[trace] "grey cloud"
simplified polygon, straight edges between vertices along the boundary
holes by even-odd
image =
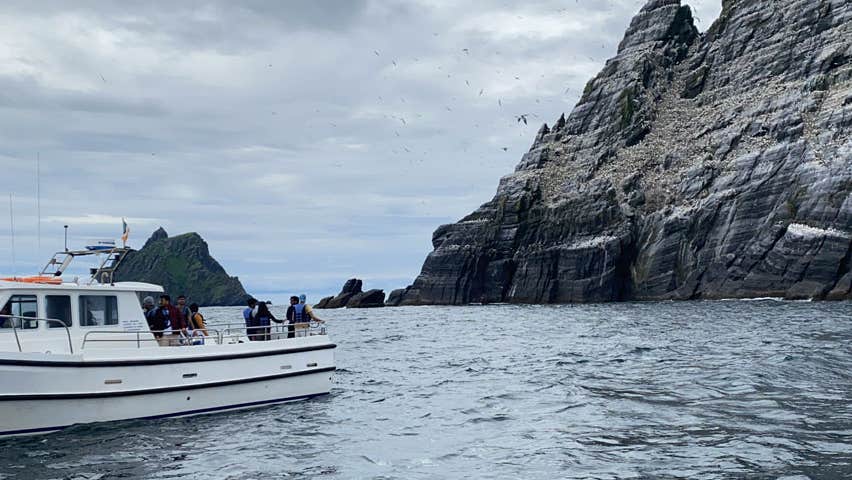
[[[0,76],[0,108],[51,110],[64,110],[97,113],[148,116],[159,116],[167,114],[167,109],[156,101],[146,98],[126,98],[105,96],[102,92],[85,92],[66,89],[52,89],[39,85],[38,80],[31,76]]]
[[[282,2],[259,0],[249,0],[236,2],[224,0],[200,0],[181,2],[158,0],[143,2],[100,1],[96,0],[69,2],[57,1],[35,2],[13,0],[3,4],[0,14],[15,15],[51,16],[70,13],[94,19],[107,28],[118,28],[144,36],[165,38],[172,47],[190,49],[211,49],[232,54],[243,53],[260,47],[280,33],[304,31],[341,32],[356,24],[367,8],[366,0],[299,0]]]

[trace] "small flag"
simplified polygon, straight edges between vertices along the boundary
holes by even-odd
[[[129,233],[130,231],[126,221],[123,217],[122,220],[123,232],[121,238],[123,245],[126,248],[126,244],[129,237]]]

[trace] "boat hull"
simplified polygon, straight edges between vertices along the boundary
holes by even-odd
[[[102,357],[96,360],[80,361],[66,358],[55,361],[36,360],[32,358],[0,359],[0,384],[6,387],[0,395],[0,436],[31,435],[55,431],[77,424],[135,419],[146,419],[206,414],[239,409],[252,408],[322,395],[330,391],[334,369],[333,344],[316,344],[292,348],[275,347],[276,342],[262,342],[267,345],[248,345],[247,351],[217,352],[161,358],[113,361]]]

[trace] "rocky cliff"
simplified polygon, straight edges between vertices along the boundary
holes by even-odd
[[[615,55],[589,83],[574,110],[550,127],[545,124],[513,173],[501,179],[495,198],[456,224],[442,226],[433,234],[433,249],[414,284],[396,295],[401,304],[456,304],[474,302],[540,303],[741,297],[850,298],[852,272],[852,4],[847,0],[724,0],[721,16],[704,35],[695,28],[690,8],[675,0],[649,0],[632,21]]]
[[[139,281],[162,285],[173,298],[183,293],[191,301],[203,306],[216,306],[243,305],[247,295],[238,278],[229,276],[220,264],[210,256],[207,244],[197,233],[188,233],[170,238],[164,229],[160,228],[148,239],[142,249],[128,254],[116,273],[116,281]]]

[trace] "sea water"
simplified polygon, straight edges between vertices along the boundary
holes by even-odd
[[[316,399],[237,412],[189,418],[123,422],[81,426],[50,435],[0,440],[0,479],[183,478],[187,479],[330,478],[434,479],[439,478],[607,479],[628,478],[851,478],[852,469],[852,303],[789,302],[762,300],[538,306],[421,307],[320,311],[336,344],[337,369],[332,394]],[[209,321],[241,321],[240,308],[202,309]]]

